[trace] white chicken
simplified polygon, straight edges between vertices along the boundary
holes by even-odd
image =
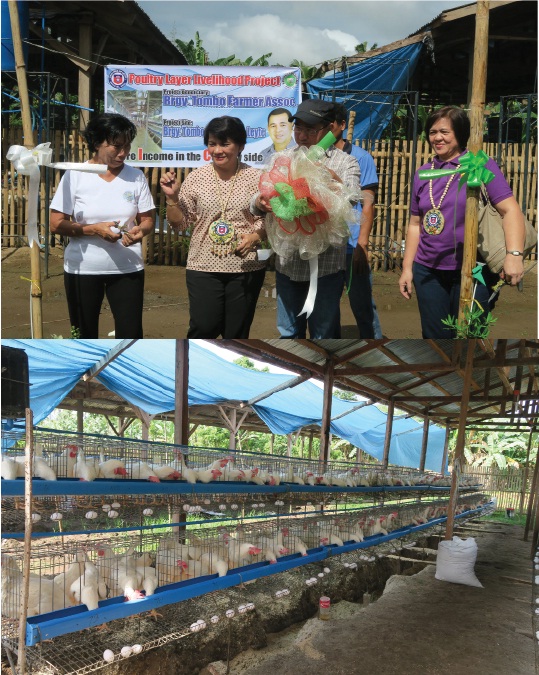
[[[106,479],[117,479],[123,476],[128,476],[128,472],[123,461],[116,459],[105,460],[103,451],[100,451],[100,461],[98,465],[98,477]]]
[[[99,574],[98,568],[90,561],[86,561],[84,565],[84,571],[82,575],[73,581],[70,587],[70,592],[77,603],[85,604],[88,610],[93,610],[98,608],[99,599],[105,598],[107,594],[106,586]]]
[[[211,481],[215,481],[219,479],[223,474],[222,470],[216,469],[208,469],[204,470],[198,469],[196,472],[197,476],[197,480],[203,483],[208,483]]]
[[[177,451],[177,456],[181,464],[181,470],[182,478],[188,482],[188,483],[192,484],[196,483],[197,479],[197,471],[187,466],[185,462],[184,456],[182,452]]]
[[[0,472],[2,479],[12,480],[17,478],[19,466],[17,462],[14,458],[7,457],[3,455],[2,458]]]
[[[29,590],[26,616],[33,616],[64,608],[71,604],[64,594],[64,589],[55,584],[53,580],[34,574],[30,574],[29,583]],[[16,562],[12,556],[2,553],[1,557],[2,569],[1,608],[2,615],[11,618],[18,618],[23,600],[23,575]]]
[[[57,479],[55,472],[42,457],[34,457],[33,464],[33,476],[47,480],[56,481]],[[18,465],[18,470],[17,477],[24,477],[25,467],[25,456],[14,458]]]
[[[228,559],[229,567],[233,568],[241,566],[246,563],[251,562],[253,557],[261,553],[262,549],[249,542],[242,543],[235,539],[230,539],[227,546],[228,550]]]
[[[88,558],[84,550],[78,550],[75,556],[75,559],[64,572],[62,572],[56,575],[53,580],[56,585],[67,593],[71,604],[75,604],[76,601],[70,589],[73,582],[84,574],[84,564]]]
[[[146,462],[140,461],[141,462],[136,462],[126,466],[130,475],[132,479],[144,480],[148,480],[150,482],[160,482],[159,478],[156,474],[153,468]]]
[[[180,480],[182,476],[181,472],[171,466],[153,463],[149,465],[157,477],[161,480]]]
[[[83,450],[79,448],[77,455],[77,460],[73,468],[73,477],[83,481],[92,481],[96,479],[98,474],[98,469],[93,461],[87,461]]]
[[[158,578],[157,571],[154,567],[137,565],[136,568],[136,572],[140,575],[141,579],[140,585],[142,589],[145,593],[146,597],[154,594],[155,590],[158,586]]]

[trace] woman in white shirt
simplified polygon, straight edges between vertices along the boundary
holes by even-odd
[[[79,338],[98,338],[99,316],[105,293],[114,318],[116,338],[142,338],[142,312],[144,280],[141,240],[154,229],[154,203],[145,177],[141,170],[124,164],[138,130],[131,121],[119,114],[105,113],[91,119],[83,135],[93,155],[89,162],[108,165],[106,174],[100,174],[66,171],[52,200],[50,222],[51,232],[70,237],[64,256],[64,281],[72,330]]]

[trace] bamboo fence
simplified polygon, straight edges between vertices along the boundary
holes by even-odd
[[[374,270],[387,267],[393,269],[401,266],[409,212],[409,206],[414,150],[412,141],[396,140],[391,147],[389,142],[380,140],[366,147],[374,159],[379,177],[379,188],[376,201],[375,219],[371,235],[372,265]],[[25,224],[27,219],[26,182],[13,176],[10,164],[5,158],[5,152],[11,144],[22,144],[22,130],[15,128],[3,128],[2,143],[5,150],[2,159],[2,210],[1,247],[17,247],[25,245]],[[164,221],[164,197],[159,189],[159,179],[165,168],[149,167],[144,170],[160,216],[154,233],[145,239],[145,256],[148,264],[171,265],[185,265],[189,243],[188,238],[171,231]],[[525,181],[525,147],[516,143],[502,146],[501,168],[521,206],[526,195],[526,214],[531,223],[537,228],[537,175],[538,153],[535,145],[530,148]],[[88,157],[81,135],[76,129],[70,132],[55,131],[51,141],[55,161],[85,161]],[[61,177],[61,172],[42,168],[40,211],[41,234],[45,234],[45,225],[48,221],[46,211]],[[415,151],[415,169],[430,159],[428,143],[418,140]],[[497,156],[497,144],[485,144],[484,149],[492,158]],[[189,169],[176,169],[182,181]],[[39,141],[36,136],[34,146]]]
[[[524,467],[500,469],[495,467],[468,467],[464,470],[466,474],[475,476],[478,483],[482,484],[482,489],[491,496],[497,498],[497,510],[504,510],[508,508],[514,508],[516,513],[525,513],[530,494],[533,475],[533,466],[528,469]]]

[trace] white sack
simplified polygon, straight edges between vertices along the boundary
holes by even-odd
[[[439,580],[478,587],[483,587],[477,578],[474,571],[474,567],[477,555],[477,545],[474,538],[462,539],[457,536],[453,536],[453,541],[441,541],[438,548],[438,553],[435,578]]]

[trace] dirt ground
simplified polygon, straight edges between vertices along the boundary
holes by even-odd
[[[530,544],[523,541],[523,527],[485,523],[462,531],[461,537],[474,536],[479,548],[475,571],[484,588],[479,588],[442,582],[435,579],[435,565],[429,565],[414,576],[390,576],[381,599],[367,606],[348,602],[339,603],[331,608],[331,621],[321,621],[316,617],[272,637],[267,647],[257,651],[250,649],[231,661],[229,675],[280,675],[286,672],[296,675],[361,675],[369,673],[383,675],[529,675],[535,671],[535,631],[532,624],[536,605],[532,598]]]
[[[185,280],[185,267],[146,266],[146,280],[144,310],[144,330],[146,338],[182,338],[186,336],[188,324],[188,303]],[[2,338],[30,338],[30,268],[28,248],[2,249]],[[537,305],[537,266],[525,276],[523,293],[513,288],[503,288],[495,310],[497,320],[491,331],[491,338],[530,338],[538,336]],[[399,271],[374,272],[374,293],[384,335],[390,338],[421,338],[419,315],[415,298],[407,302],[399,295],[398,284]],[[69,337],[69,323],[63,286],[62,251],[60,247],[51,249],[48,264],[48,277],[42,281],[44,338],[56,336]],[[275,274],[268,271],[260,296],[250,338],[279,338],[276,324]],[[358,338],[358,332],[347,298],[343,295],[341,306],[342,338]],[[105,339],[114,328],[109,308],[105,303],[100,324],[100,337]],[[43,278],[45,267],[42,259]],[[528,269],[533,263],[527,262]]]

